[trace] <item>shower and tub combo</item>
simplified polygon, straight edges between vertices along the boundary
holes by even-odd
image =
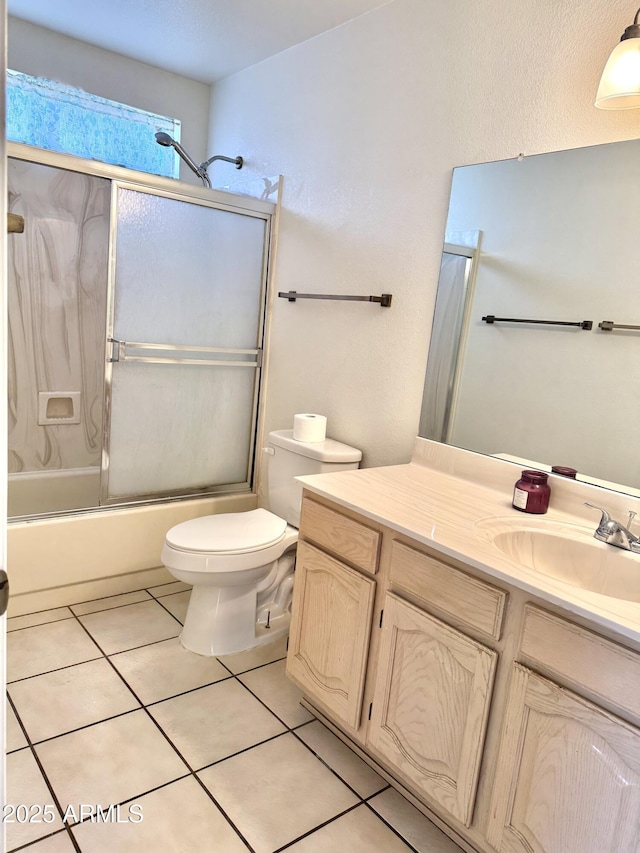
[[[14,569],[14,614],[28,603],[17,598],[51,591],[56,600],[38,597],[36,610],[119,591],[119,578],[131,572],[160,571],[158,532],[200,514],[256,507],[253,487],[273,202],[213,189],[205,194],[173,179],[150,176],[148,180],[125,169],[49,152],[46,157],[29,146],[8,143],[9,211],[25,218],[25,230],[9,245],[9,467],[13,496],[9,542]],[[111,566],[95,558],[95,544],[74,533],[67,537],[63,531],[85,527],[114,542],[127,517],[140,520],[140,530]],[[56,411],[46,424],[39,423],[39,398],[42,393],[75,400],[73,419]],[[59,554],[43,576],[35,570],[36,554]],[[217,156],[195,168],[204,185],[208,185],[206,169]],[[93,513],[85,519],[78,511],[118,509],[117,513]],[[76,592],[75,585],[98,583],[102,586]],[[225,158],[239,169],[242,158]]]

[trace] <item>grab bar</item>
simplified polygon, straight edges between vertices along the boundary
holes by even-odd
[[[294,302],[298,299],[317,299],[330,300],[353,301],[362,301],[375,303],[379,303],[381,307],[390,307],[392,299],[392,294],[383,294],[380,296],[364,296],[317,294],[300,293],[296,291],[289,291],[287,292],[279,292],[277,297],[285,298],[290,302]]]
[[[585,330],[591,330],[593,326],[593,322],[589,320],[585,320],[576,322],[544,320],[534,319],[525,319],[497,317],[493,315],[487,315],[482,317],[482,321],[491,324],[498,322],[519,323],[536,324],[571,327],[576,327]]]
[[[606,321],[601,321],[598,325],[599,328],[604,331],[611,331],[616,329],[633,330],[640,330],[640,325],[620,324],[616,323],[612,321],[604,320]]]

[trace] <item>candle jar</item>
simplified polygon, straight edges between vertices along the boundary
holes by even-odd
[[[535,514],[541,514],[546,513],[548,509],[551,490],[547,482],[549,476],[544,472],[525,470],[521,472],[521,477],[515,485],[512,506],[520,511]]]
[[[576,479],[577,474],[577,470],[573,468],[565,466],[553,466],[550,472],[572,479]]]

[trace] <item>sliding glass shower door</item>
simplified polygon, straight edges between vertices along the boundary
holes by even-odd
[[[265,214],[226,209],[221,205],[124,184],[114,184],[112,209],[114,242],[111,254],[104,441],[101,483],[101,504],[156,497],[250,488],[262,345],[266,271],[269,237],[269,217]]]

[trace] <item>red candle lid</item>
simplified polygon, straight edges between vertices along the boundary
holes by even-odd
[[[537,471],[531,470],[523,470],[522,473],[522,479],[533,484],[545,484],[548,478],[548,474],[544,472]]]

